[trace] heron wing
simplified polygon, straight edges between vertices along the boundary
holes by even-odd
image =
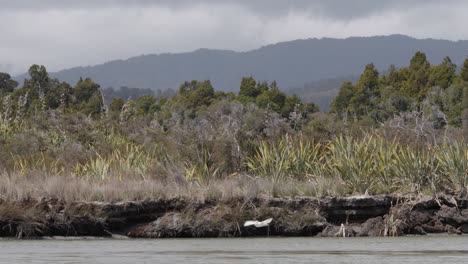
[[[258,222],[259,221],[254,221],[250,220],[252,221],[246,221],[244,224],[245,227],[248,226],[256,225]]]
[[[270,219],[267,219],[261,222],[259,222],[254,226],[259,227],[263,227],[267,226],[271,223],[273,219],[272,218],[268,218]]]

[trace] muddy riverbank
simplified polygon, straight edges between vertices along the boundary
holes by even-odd
[[[311,198],[313,197],[258,199],[233,199],[228,201],[208,200],[200,202],[181,199],[174,199],[109,203],[99,202],[76,202],[68,203],[55,199],[50,199],[15,201],[0,201],[0,237],[29,238],[59,236],[71,237],[76,236],[93,236],[100,237],[123,236],[138,238],[227,237],[274,236],[398,236],[410,234],[424,235],[430,233],[440,233],[459,234],[468,233],[468,195],[461,193],[455,196],[423,197],[371,196]],[[243,227],[245,220],[262,219],[274,218],[269,227]]]

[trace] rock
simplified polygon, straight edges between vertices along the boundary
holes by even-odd
[[[414,203],[413,208],[414,210],[427,211],[432,210],[436,210],[440,209],[440,202],[439,202],[433,198],[428,198],[416,202]]]
[[[458,229],[463,233],[468,234],[468,224],[465,224],[463,225]]]
[[[420,226],[416,226],[413,230],[413,234],[420,235],[427,235],[426,231]]]
[[[458,229],[452,226],[448,225],[447,224],[446,230],[448,233],[449,234],[453,234],[462,235],[462,232]]]
[[[432,226],[430,225],[425,224],[421,226],[424,231],[428,233],[442,233],[446,232],[446,227],[443,225],[434,225]]]
[[[318,236],[323,237],[353,237],[357,234],[353,227],[348,225],[344,226],[328,225],[322,232],[318,234]]]
[[[444,205],[441,208],[437,213],[437,214],[444,223],[451,225],[455,227],[459,227],[465,224],[468,224],[468,209],[464,209],[461,211],[457,210],[457,208],[453,207],[449,207]]]
[[[384,216],[384,223],[386,228],[386,232],[385,232],[387,236],[401,236],[410,233],[411,228],[407,223],[410,218],[411,214],[411,208],[407,203],[402,206],[397,208],[396,207],[392,208],[389,214]]]
[[[362,225],[361,231],[356,235],[359,236],[384,236],[385,234],[385,225],[382,217],[378,217],[369,219],[364,223]]]
[[[391,206],[397,203],[397,199],[391,196],[356,196],[352,197],[343,197],[325,198],[320,205],[320,209],[329,223],[339,224],[347,222],[365,222],[367,219],[382,216],[388,213]]]
[[[464,188],[455,196],[455,200],[457,201],[458,208],[461,209],[468,209],[468,188]]]
[[[411,211],[410,216],[410,217],[408,220],[411,226],[419,226],[423,224],[425,224],[431,221],[433,217],[431,214],[425,211],[419,210],[415,210],[417,211]]]

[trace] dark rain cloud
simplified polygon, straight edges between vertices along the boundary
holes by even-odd
[[[113,7],[132,8],[158,6],[179,9],[186,9],[202,5],[235,5],[243,7],[263,16],[275,16],[282,15],[289,12],[304,12],[332,19],[341,20],[347,20],[385,12],[392,10],[406,10],[410,8],[423,8],[428,5],[449,4],[455,4],[465,0],[448,0],[444,1],[440,0],[82,0],[78,1],[60,0],[20,0],[16,1],[8,0],[0,0],[2,9],[31,9],[35,10],[48,9],[70,9],[109,8]]]
[[[0,0],[0,36],[0,71],[19,73],[26,71],[28,66],[34,63],[44,64],[53,71],[75,66],[90,65],[144,54],[191,51],[200,48],[211,48],[243,51],[278,42],[304,38],[365,36],[397,34],[403,34],[419,38],[468,39],[465,20],[468,9],[468,0],[261,0],[58,0]]]

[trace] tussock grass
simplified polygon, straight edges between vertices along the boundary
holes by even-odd
[[[56,196],[70,201],[77,200],[107,201],[185,197],[194,199],[244,197],[313,196],[395,193],[431,193],[451,190],[456,191],[468,187],[468,142],[460,136],[450,136],[448,131],[437,141],[416,138],[412,141],[408,134],[400,134],[386,128],[335,132],[323,137],[323,132],[287,130],[281,120],[270,120],[272,124],[281,125],[279,129],[255,122],[258,111],[253,114],[238,114],[219,119],[214,114],[206,116],[210,121],[189,120],[185,122],[173,123],[168,129],[139,118],[127,121],[95,120],[86,117],[61,114],[57,112],[32,117],[17,124],[3,114],[0,119],[0,198],[17,200],[47,196]]]

